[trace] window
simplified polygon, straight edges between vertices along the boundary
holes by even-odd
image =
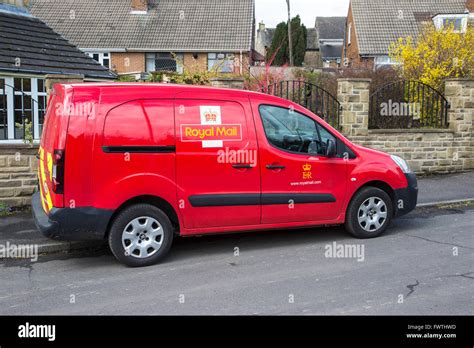
[[[163,71],[176,72],[182,75],[183,71],[183,65],[184,55],[181,53],[174,54],[172,53],[146,53],[146,72]]]
[[[347,40],[348,45],[352,44],[351,43],[351,37],[352,23],[349,23],[348,25]]]
[[[110,53],[106,52],[86,52],[86,54],[105,67],[109,69],[110,69]]]
[[[375,66],[378,67],[385,65],[395,65],[399,64],[397,61],[388,56],[376,56],[375,59]]]
[[[464,33],[466,31],[468,19],[468,14],[460,14],[456,15],[452,14],[453,15],[436,15],[433,19],[435,26],[439,31],[446,27],[453,26],[456,32]]]
[[[230,53],[208,53],[208,71],[214,70],[218,72],[227,73],[232,73],[234,70],[234,55]]]
[[[324,128],[312,119],[298,112],[288,109],[280,107],[265,105],[261,105],[259,110],[266,136],[270,144],[282,150],[295,153],[313,155],[325,155],[328,141],[331,140],[336,143],[336,138]]]
[[[36,78],[24,78],[0,77],[0,140],[19,141],[24,140],[26,121],[32,122],[32,130],[34,139],[40,139],[42,131],[46,106],[46,98],[45,80]]]

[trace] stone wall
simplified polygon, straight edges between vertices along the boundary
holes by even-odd
[[[38,151],[38,146],[20,145],[2,145],[0,147],[0,202],[9,206],[22,206],[31,204],[31,196],[37,188],[37,162],[36,155]]]
[[[473,133],[472,125],[474,110],[474,80],[454,79],[446,81],[446,88],[445,95],[451,106],[448,113],[449,123],[449,129],[418,129],[372,130],[368,129],[369,91],[370,79],[339,79],[338,84],[338,99],[342,105],[341,122],[342,132],[352,141],[361,145],[379,150],[402,157],[406,160],[414,171],[418,173],[448,173],[474,170]]]

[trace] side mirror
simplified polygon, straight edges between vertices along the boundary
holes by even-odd
[[[329,157],[335,157],[337,153],[336,146],[335,142],[333,140],[329,140],[327,141],[326,152],[326,156]]]

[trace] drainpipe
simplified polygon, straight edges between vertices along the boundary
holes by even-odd
[[[243,75],[243,52],[244,51],[240,50],[240,75]]]

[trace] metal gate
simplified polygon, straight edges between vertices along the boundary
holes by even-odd
[[[335,128],[339,129],[340,123],[340,114],[341,106],[338,100],[330,93],[324,89],[318,86],[308,82],[297,80],[288,80],[272,84],[267,87],[266,93],[289,100],[308,109],[325,120]]]
[[[442,93],[428,85],[418,81],[413,81],[403,80],[385,85],[374,92],[370,95],[369,120],[369,129],[392,129],[397,128],[401,129],[414,128],[444,128],[448,127],[448,114],[449,104]]]

